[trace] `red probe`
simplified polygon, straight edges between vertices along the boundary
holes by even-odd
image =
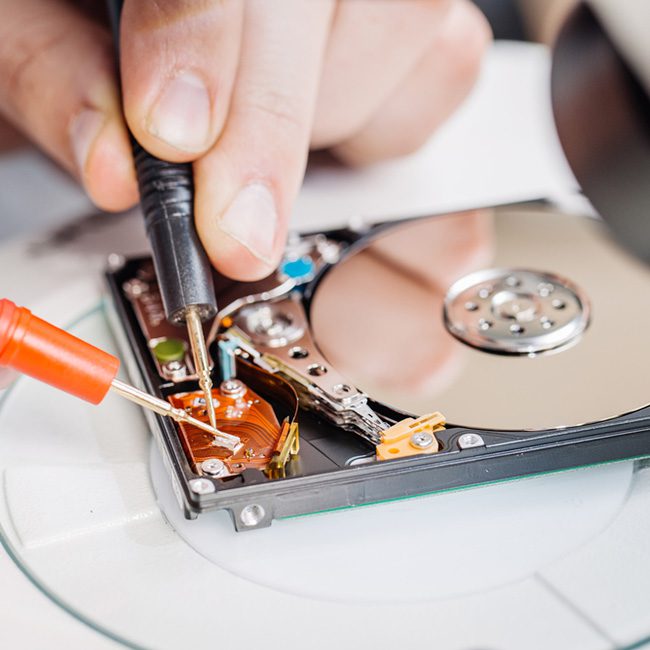
[[[115,357],[87,343],[33,315],[27,308],[17,306],[12,302],[4,298],[0,303],[0,365],[9,367],[94,404],[100,403],[109,391],[120,366],[120,361]]]
[[[5,298],[0,303],[0,367],[8,367],[94,404],[99,404],[111,389],[128,399],[159,414],[193,425],[214,435],[214,443],[235,451],[241,447],[240,438],[215,429],[210,425],[188,415],[184,410],[175,408],[169,403],[121,381],[116,378],[120,363],[118,358],[33,315],[27,308],[17,306]]]

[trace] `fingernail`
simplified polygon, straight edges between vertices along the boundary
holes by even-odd
[[[149,116],[148,129],[151,134],[177,149],[190,152],[203,150],[209,140],[210,115],[210,99],[204,83],[198,76],[188,72],[181,72],[167,84]]]
[[[240,191],[222,216],[220,222],[221,229],[244,246],[254,255],[271,266],[278,218],[274,199],[268,187],[260,183],[253,183],[246,186]]]
[[[74,117],[70,124],[69,130],[73,154],[79,172],[83,176],[89,152],[93,144],[104,124],[105,120],[105,116],[102,112],[92,109],[84,109]]]

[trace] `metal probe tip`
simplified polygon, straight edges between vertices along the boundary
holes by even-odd
[[[209,433],[214,436],[214,444],[236,452],[243,446],[239,437],[224,432],[187,414],[183,409],[175,408],[169,403],[121,381],[115,378],[110,387],[118,394],[143,407],[151,410],[161,415],[170,417],[176,421],[189,424]]]
[[[199,385],[204,392],[206,409],[209,421],[212,427],[216,429],[217,427],[215,410],[212,398],[212,383],[208,353],[203,330],[203,326],[199,311],[197,307],[189,307],[186,312],[186,321],[194,363],[198,378]]]

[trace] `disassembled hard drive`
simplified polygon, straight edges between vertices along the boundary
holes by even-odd
[[[219,430],[240,441],[225,448],[216,436],[148,414],[184,513],[191,518],[208,509],[229,509],[238,530],[267,526],[276,518],[394,499],[566,468],[650,454],[649,367],[644,358],[650,307],[650,272],[611,243],[598,220],[560,213],[540,202],[426,217],[374,226],[362,232],[351,229],[291,237],[279,270],[261,282],[239,283],[215,273],[216,298],[221,310],[206,331],[213,369],[213,402]],[[185,331],[166,322],[151,259],[132,259],[115,264],[107,273],[112,321],[133,381],[206,422],[206,399],[199,386]]]

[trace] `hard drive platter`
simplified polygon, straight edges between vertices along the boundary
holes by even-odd
[[[316,288],[311,307],[312,332],[322,353],[348,379],[377,400],[410,413],[442,411],[449,422],[466,427],[514,430],[542,430],[606,420],[647,405],[649,377],[647,324],[650,320],[650,272],[611,243],[602,224],[594,219],[536,210],[501,209],[469,212],[412,221],[388,229],[367,242],[330,270]],[[468,277],[468,287],[455,298],[450,296],[454,283],[460,284]],[[552,337],[562,325],[567,329],[565,339]],[[469,339],[473,332],[484,341],[463,341],[463,330]],[[458,308],[452,316],[459,324],[449,322],[455,299]],[[550,349],[544,349],[544,337],[551,337]]]

